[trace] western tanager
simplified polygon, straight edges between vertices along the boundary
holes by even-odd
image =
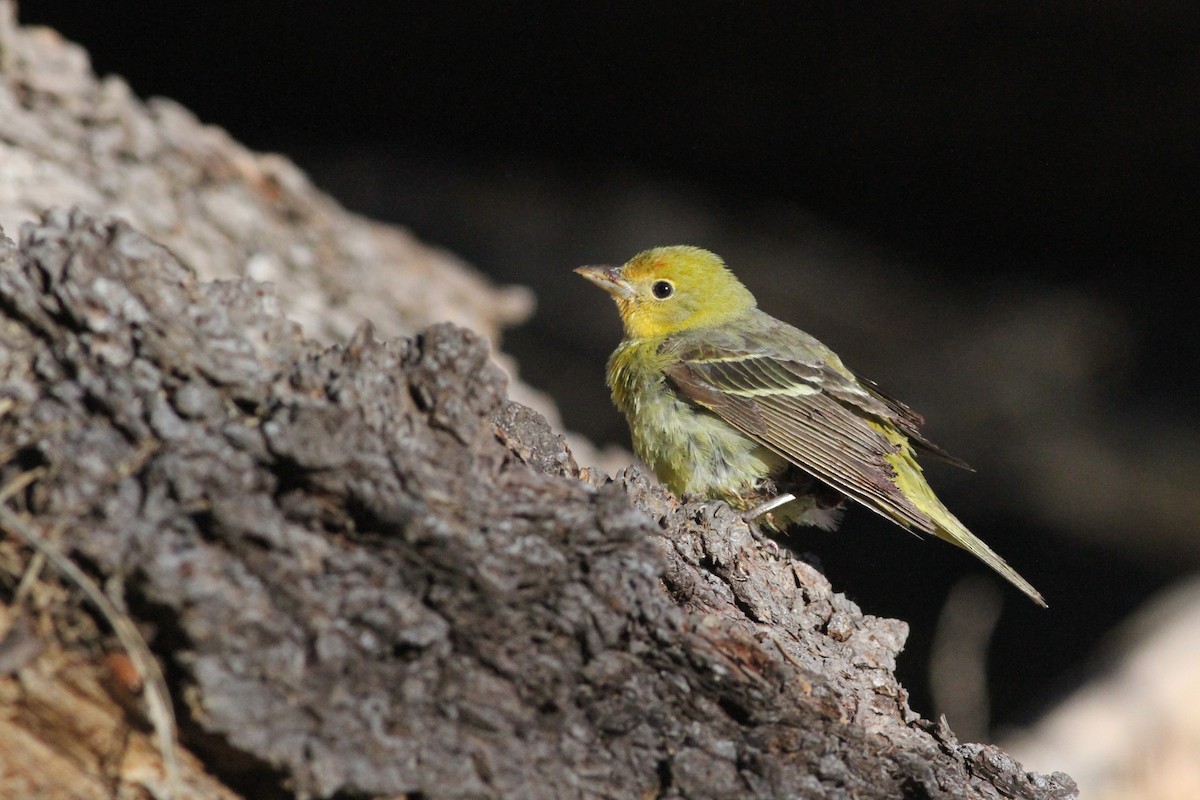
[[[831,529],[837,526],[844,498],[853,499],[910,531],[930,533],[973,553],[1040,605],[1046,605],[1039,593],[942,505],[928,484],[915,458],[917,451],[962,465],[919,434],[922,417],[848,369],[838,356],[813,337],[757,309],[755,298],[713,253],[695,247],[679,246],[646,250],[619,267],[586,266],[575,270],[615,298],[626,335],[608,362],[607,377],[615,404],[628,420],[635,452],[673,492],[722,499],[775,531],[800,523]]]

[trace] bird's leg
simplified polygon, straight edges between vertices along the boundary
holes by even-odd
[[[764,502],[741,515],[745,521],[751,521],[787,503],[797,499],[795,495],[790,493],[782,493]]]
[[[773,554],[778,555],[779,551],[779,544],[772,538],[766,535],[755,520],[767,513],[791,501],[796,499],[795,495],[788,493],[782,493],[742,514],[742,519],[747,523],[754,538],[763,544],[769,547]]]

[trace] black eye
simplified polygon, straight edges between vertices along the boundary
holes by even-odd
[[[652,291],[655,297],[659,299],[668,299],[674,292],[674,286],[669,281],[663,280],[659,280],[654,283],[652,287]]]

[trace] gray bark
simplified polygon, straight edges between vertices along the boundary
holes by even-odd
[[[419,794],[440,797],[1074,797],[1069,777],[1030,775],[994,747],[958,743],[949,730],[913,715],[891,670],[906,633],[904,623],[864,615],[810,567],[760,546],[737,516],[720,504],[682,504],[637,473],[584,480],[563,444],[536,413],[512,403],[480,337],[450,325],[435,325],[410,340],[378,341],[366,328],[346,346],[319,347],[276,311],[269,288],[249,281],[199,282],[169,251],[119,222],[55,211],[0,251],[0,400],[11,401],[0,423],[0,486],[37,475],[13,501],[35,529],[57,532],[59,546],[103,584],[123,587],[120,599],[144,628],[167,673],[185,743],[211,773],[255,797],[281,786],[302,796]]]
[[[147,713],[154,677],[110,628],[115,617],[29,549],[30,535],[83,571],[149,643],[180,725],[179,797],[862,797],[1074,798],[1069,777],[1030,775],[994,747],[958,743],[947,727],[917,718],[892,672],[905,624],[864,615],[809,566],[763,548],[724,505],[682,504],[633,470],[610,479],[580,471],[562,439],[536,412],[514,402],[482,336],[432,319],[451,317],[494,335],[529,309],[524,294],[499,291],[404,234],[347,215],[284,160],[250,153],[165,100],[143,104],[117,79],[95,80],[83,53],[50,32],[17,28],[11,3],[0,0],[0,222],[21,244],[0,238],[0,496],[6,516],[0,556],[0,797],[164,797],[169,787]],[[301,333],[339,342],[363,318],[380,325],[330,347]]]

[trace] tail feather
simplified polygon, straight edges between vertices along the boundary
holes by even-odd
[[[1027,581],[1011,567],[983,541],[973,534],[951,513],[942,506],[940,514],[933,515],[936,527],[933,533],[942,539],[956,545],[974,555],[1019,589],[1036,603],[1044,608],[1048,606],[1041,594]]]
[[[971,532],[942,504],[928,484],[914,455],[911,442],[899,431],[889,426],[875,425],[877,429],[898,447],[898,451],[885,457],[894,470],[896,486],[914,505],[930,519],[931,525],[926,531],[973,554],[1042,607],[1049,607],[1041,594],[986,544]]]

